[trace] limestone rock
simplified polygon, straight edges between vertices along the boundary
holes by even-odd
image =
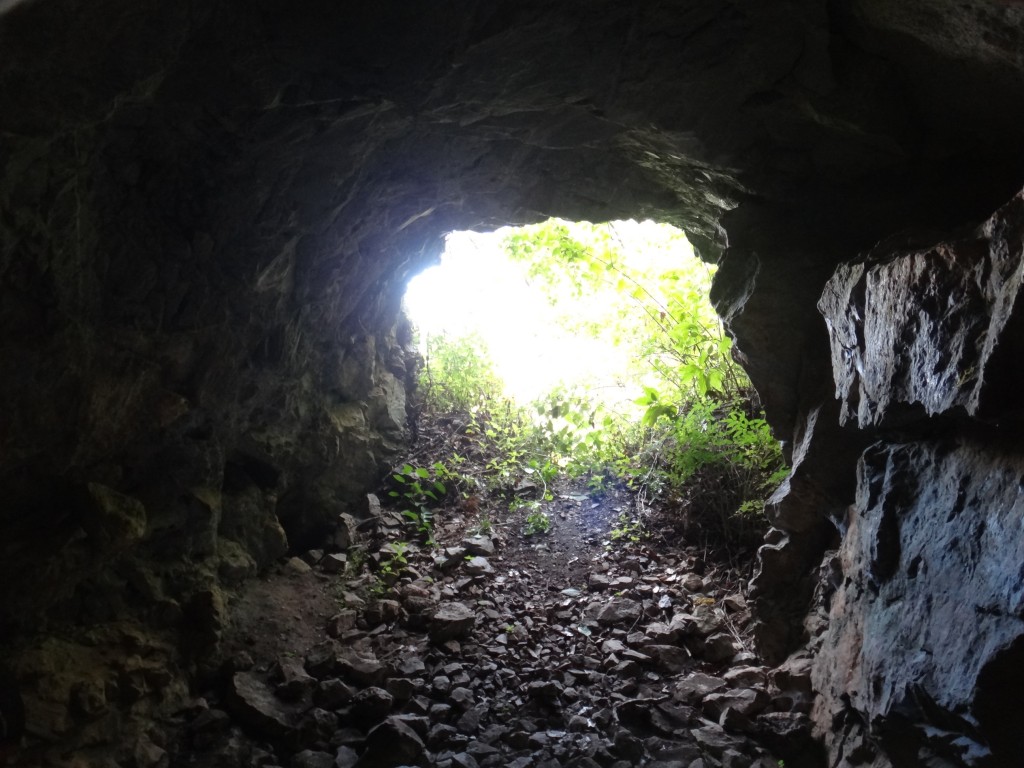
[[[367,733],[365,749],[356,765],[360,768],[391,768],[402,765],[416,763],[426,748],[420,737],[413,729],[396,717],[390,717]]]
[[[861,428],[904,422],[917,412],[931,416],[961,407],[968,415],[997,415],[1007,407],[999,397],[1000,391],[1018,391],[1024,383],[1017,361],[1022,350],[1020,340],[1011,330],[1014,310],[1024,285],[1024,191],[1016,196],[968,239],[940,242],[928,248],[904,251],[885,250],[877,263],[870,260],[842,265],[826,286],[819,305],[829,327],[837,395],[843,402],[842,421],[855,419]]]
[[[698,704],[708,695],[726,688],[728,684],[722,679],[698,672],[688,675],[676,685],[673,691],[673,698],[687,704]]]
[[[495,547],[493,539],[488,536],[479,535],[468,537],[462,541],[462,546],[466,552],[473,556],[490,557],[494,555],[495,551]]]
[[[975,447],[921,441],[897,444],[879,443],[865,453],[860,465],[858,496],[840,552],[844,579],[832,602],[830,621],[812,668],[812,682],[819,695],[813,715],[819,732],[830,740],[844,738],[826,725],[851,707],[863,721],[882,724],[892,717],[901,722],[900,737],[910,743],[929,738],[925,720],[906,722],[904,713],[926,700],[932,718],[943,712],[950,740],[965,739],[955,750],[965,754],[975,752],[975,727],[989,743],[996,762],[1013,760],[1020,713],[1001,702],[1007,681],[1015,679],[1020,610],[1024,609],[1020,572],[1003,570],[999,563],[1024,562],[1024,540],[1016,534],[1024,509],[1020,488],[1024,460]],[[961,722],[958,713],[968,708],[978,720],[976,726]],[[844,669],[842,681],[833,672]]]
[[[627,598],[615,598],[606,602],[595,602],[588,605],[585,610],[585,615],[603,625],[621,625],[635,622],[642,616],[643,610],[642,605],[637,601]]]
[[[278,660],[276,668],[278,683],[274,690],[277,696],[286,701],[298,701],[312,694],[317,684],[316,680],[306,672],[301,662],[293,658],[283,657]]]
[[[446,602],[440,604],[430,620],[429,633],[431,641],[438,644],[465,636],[472,629],[476,622],[476,614],[463,603],[453,602]]]
[[[747,688],[742,688],[708,694],[703,700],[703,707],[712,717],[717,719],[725,709],[729,708],[748,718],[752,718],[764,711],[769,704],[770,698],[763,689]]]
[[[270,689],[251,673],[239,672],[233,675],[228,690],[227,704],[233,716],[256,736],[263,734],[275,739],[284,738],[293,730],[292,716],[278,701]]]
[[[395,698],[385,690],[375,687],[369,687],[361,690],[352,698],[352,715],[356,722],[362,726],[367,728],[383,720],[391,711]]]

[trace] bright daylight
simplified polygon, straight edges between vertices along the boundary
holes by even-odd
[[[407,309],[419,332],[424,355],[432,338],[474,338],[483,344],[507,395],[525,405],[560,385],[586,388],[591,395],[609,403],[635,400],[643,392],[637,376],[638,334],[646,307],[668,302],[658,285],[667,276],[676,281],[681,276],[705,291],[712,270],[696,259],[684,234],[671,227],[650,222],[621,221],[602,227],[560,224],[579,244],[603,249],[592,256],[590,251],[569,255],[561,265],[550,264],[541,228],[505,229],[492,233],[456,232],[449,235],[442,265],[428,269],[411,282],[406,295]]]
[[[428,531],[433,482],[449,496],[453,481],[467,495],[487,499],[496,492],[513,493],[526,484],[540,487],[536,499],[513,501],[512,511],[527,511],[526,530],[537,534],[551,523],[544,505],[557,489],[598,493],[616,487],[668,506],[684,508],[708,544],[744,550],[761,539],[764,500],[784,474],[780,451],[763,419],[749,382],[730,356],[730,343],[707,299],[714,268],[697,258],[683,233],[665,224],[630,221],[595,224],[550,220],[540,224],[488,233],[458,232],[449,235],[443,261],[410,281],[405,305],[415,327],[423,363],[419,380],[419,433],[429,433],[436,418],[465,424],[458,450],[396,473],[407,501],[416,501],[421,511],[411,513]],[[408,499],[409,483],[427,489],[421,499]],[[634,533],[642,521],[624,520]]]

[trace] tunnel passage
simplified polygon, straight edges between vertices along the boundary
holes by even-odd
[[[776,663],[804,641],[816,625],[804,622],[823,549],[823,514],[850,523],[860,448],[877,438],[920,439],[960,435],[1001,446],[998,402],[982,422],[959,413],[945,421],[841,425],[829,346],[835,340],[816,305],[835,266],[884,241],[875,258],[972,239],[971,231],[1011,198],[1021,185],[1021,8],[994,2],[930,3],[718,3],[389,3],[353,8],[331,3],[230,2],[199,8],[174,4],[32,0],[0,8],[0,350],[2,354],[0,627],[21,681],[48,679],[52,698],[29,710],[47,713],[46,730],[72,741],[84,725],[67,708],[71,688],[86,681],[48,673],[48,659],[63,653],[86,669],[110,669],[73,637],[100,626],[102,647],[142,644],[177,683],[144,694],[137,712],[170,707],[213,650],[227,613],[223,590],[252,576],[295,541],[362,497],[400,445],[406,362],[396,308],[406,277],[437,255],[442,233],[560,216],[571,219],[655,218],[685,229],[703,256],[721,263],[714,299],[797,469],[781,495],[755,593],[765,621],[765,656]],[[1014,211],[1007,208],[978,240],[1017,254]],[[989,271],[1010,288],[980,296],[986,306],[1013,304],[1013,272]],[[953,264],[979,263],[979,251],[950,248]],[[861,607],[840,594],[830,608],[856,618]],[[972,382],[968,357],[951,384]],[[1009,370],[997,376],[1004,391],[1015,391]]]

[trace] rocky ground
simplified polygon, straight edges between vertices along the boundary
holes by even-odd
[[[546,531],[529,533],[528,518],[539,506],[489,500],[485,510],[474,496],[437,512],[431,545],[416,540],[415,525],[370,497],[366,521],[348,520],[346,551],[313,550],[287,561],[251,587],[232,606],[233,623],[224,638],[225,661],[208,688],[171,728],[179,733],[167,747],[171,764],[204,768],[251,766],[302,768],[433,766],[446,768],[636,766],[698,768],[775,768],[820,764],[808,740],[810,696],[809,664],[771,670],[760,664],[748,641],[744,571],[715,562],[711,554],[680,539],[678,520],[620,489],[596,493],[570,485],[552,489],[552,499],[541,506],[551,524]],[[538,490],[526,484],[519,496],[536,496]]]

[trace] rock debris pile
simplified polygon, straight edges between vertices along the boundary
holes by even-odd
[[[694,547],[655,554],[637,540],[612,547],[580,528],[599,504],[562,497],[578,514],[561,514],[550,536],[469,532],[430,548],[394,541],[366,558],[376,568],[356,575],[350,550],[346,570],[339,570],[339,557],[313,551],[285,563],[269,581],[274,597],[252,612],[250,627],[236,627],[228,643],[233,649],[216,686],[185,713],[175,749],[181,764],[209,767],[362,768],[393,766],[553,768],[566,767],[737,768],[818,765],[810,738],[810,664],[790,661],[784,669],[768,670],[747,648],[748,609],[734,572],[709,564]],[[295,594],[309,595],[311,586],[321,602],[319,625],[299,639],[284,629],[275,648],[250,633],[278,625],[272,613],[292,611]],[[568,559],[559,551],[559,541],[578,536],[577,553]],[[577,570],[560,573],[571,559]]]

